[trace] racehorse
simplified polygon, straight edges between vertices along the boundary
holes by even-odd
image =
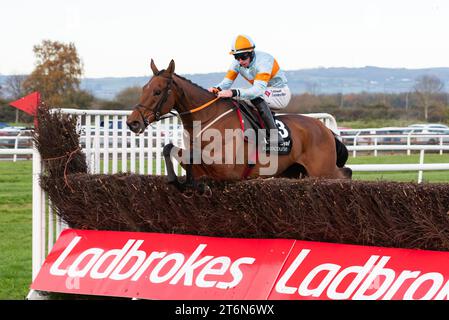
[[[286,155],[271,155],[270,159],[276,159],[276,168],[267,169],[267,163],[262,163],[262,157],[252,156],[248,144],[254,143],[238,134],[233,135],[231,141],[225,139],[225,131],[231,129],[235,132],[242,132],[242,120],[234,99],[228,98],[219,99],[212,93],[175,73],[175,64],[172,59],[167,69],[159,71],[152,59],[151,68],[154,75],[144,87],[139,101],[127,119],[127,126],[136,134],[142,133],[148,125],[159,120],[174,109],[182,121],[186,137],[185,144],[190,151],[176,147],[171,142],[163,148],[169,182],[181,186],[173,167],[172,156],[179,156],[180,150],[183,155],[180,164],[186,171],[186,181],[183,185],[194,185],[197,179],[204,176],[217,180],[236,180],[261,176],[264,169],[268,172],[264,177],[300,177],[304,176],[341,179],[351,177],[351,169],[344,167],[348,155],[346,147],[334,137],[333,132],[317,119],[303,115],[291,114],[277,116],[289,129],[291,136],[291,152]],[[215,134],[214,140],[216,147],[208,150],[208,159],[195,162],[192,158],[193,151],[200,132],[203,136],[207,133],[206,129]],[[210,140],[201,139],[196,145],[196,149],[200,148],[203,156]],[[341,156],[337,158],[337,148],[339,144]],[[231,152],[231,157],[223,151],[223,147]],[[234,161],[243,155],[244,161]],[[206,161],[211,158],[222,161]],[[247,165],[252,158],[252,166]],[[198,126],[203,129],[199,131]]]

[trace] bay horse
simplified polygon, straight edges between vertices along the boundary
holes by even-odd
[[[175,64],[172,59],[167,69],[159,71],[152,59],[151,68],[154,75],[144,87],[139,101],[127,119],[127,125],[134,133],[139,134],[143,132],[149,124],[160,120],[162,116],[176,110],[182,122],[186,134],[189,138],[184,140],[190,152],[179,148],[170,143],[163,148],[169,182],[181,187],[173,167],[172,157],[178,155],[180,151],[184,154],[179,164],[186,170],[186,181],[183,185],[193,186],[198,178],[205,176],[217,180],[239,180],[245,178],[254,178],[259,176],[272,177],[297,177],[304,176],[336,179],[351,178],[351,169],[343,167],[347,159],[347,150],[343,143],[343,159],[337,157],[337,144],[339,143],[330,129],[317,119],[303,115],[291,114],[279,116],[291,131],[291,152],[287,155],[276,155],[272,158],[276,160],[276,168],[268,170],[266,163],[262,163],[261,157],[256,157],[249,171],[248,162],[250,155],[248,145],[250,141],[244,139],[242,135],[237,134],[233,135],[231,143],[223,138],[225,131],[231,129],[235,132],[242,132],[242,123],[237,110],[235,100],[228,98],[219,99],[212,93],[175,73]],[[243,155],[244,161],[229,161],[229,155],[225,155],[222,149],[209,150],[209,158],[220,159],[224,161],[192,161],[192,150],[195,150],[195,136],[199,133],[194,131],[199,124],[203,128],[202,135],[206,133],[205,128],[214,133],[222,133],[221,137],[214,137],[219,147],[229,147],[232,143],[232,148],[228,149],[232,151],[231,160]],[[207,146],[207,141],[200,140],[196,145],[196,149],[200,148],[203,152]],[[267,169],[268,174],[262,174],[263,169]]]

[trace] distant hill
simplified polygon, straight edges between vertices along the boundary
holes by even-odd
[[[383,68],[367,66],[362,68],[324,68],[304,69],[285,72],[288,79],[290,88],[294,94],[298,94],[308,92],[317,94],[342,93],[378,92],[395,93],[409,91],[413,87],[415,79],[424,74],[431,74],[440,78],[445,84],[445,90],[449,89],[449,68],[408,69],[402,68]],[[143,86],[149,79],[149,77],[97,78],[85,78],[82,80],[81,87],[99,98],[106,99],[113,99],[118,92],[125,88],[135,86]],[[208,73],[206,74],[187,74],[181,75],[206,88],[220,82],[226,73]],[[247,86],[246,82],[239,77],[236,86]],[[7,76],[0,76],[0,85],[4,82]]]

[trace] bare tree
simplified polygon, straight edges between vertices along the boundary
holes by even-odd
[[[424,108],[424,117],[427,122],[428,119],[428,110],[431,103],[436,94],[440,93],[444,87],[444,83],[436,76],[432,75],[424,75],[419,77],[415,80],[415,84],[414,89],[420,100]]]
[[[24,75],[11,75],[6,79],[5,84],[5,91],[10,98],[14,100],[16,100],[22,97],[26,94],[26,92],[23,86],[24,80],[25,82],[26,76]],[[15,123],[19,122],[19,109],[16,109],[15,118]]]

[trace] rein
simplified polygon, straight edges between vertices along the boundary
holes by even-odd
[[[171,111],[168,113],[172,114],[164,117],[160,116],[161,111],[164,104],[168,98],[168,96],[171,92],[171,86],[173,82],[173,78],[170,78],[170,81],[167,86],[162,97],[155,108],[156,112],[151,112],[155,115],[155,120],[158,121],[175,116],[177,115]],[[178,113],[179,116],[190,114],[192,114],[206,108],[221,98],[217,97],[202,105],[191,110],[188,110],[184,112]],[[147,127],[149,124],[148,118],[146,118],[140,108],[147,108],[140,103],[135,105],[133,109],[138,111],[143,121],[145,127]]]
[[[192,114],[201,110],[209,106],[215,102],[219,99],[221,98],[217,97],[213,99],[198,107],[191,110],[186,111],[181,113],[179,113],[179,115],[183,115]]]

